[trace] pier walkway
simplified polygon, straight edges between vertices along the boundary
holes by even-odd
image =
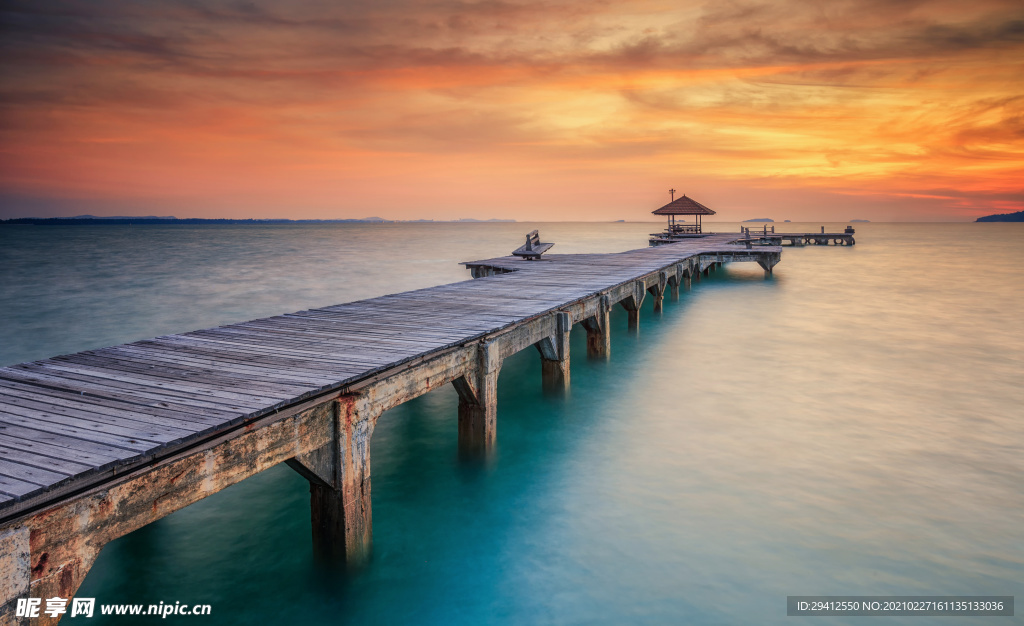
[[[310,481],[314,549],[323,557],[357,563],[368,556],[371,544],[370,440],[377,417],[392,407],[449,383],[457,389],[459,450],[486,455],[497,435],[496,383],[503,359],[525,348],[538,347],[545,386],[557,388],[569,385],[569,330],[579,322],[587,331],[589,356],[607,357],[611,344],[608,312],[617,304],[629,311],[629,325],[635,326],[647,295],[660,310],[665,292],[726,261],[753,261],[769,272],[782,256],[779,246],[746,246],[732,233],[615,254],[546,255],[540,260],[507,257],[466,263],[473,280],[116,346],[0,368],[0,623],[21,623],[13,616],[17,598],[72,598],[104,544],[274,465],[286,462]],[[31,623],[55,622],[43,613]]]

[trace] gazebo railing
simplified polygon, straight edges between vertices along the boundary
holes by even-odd
[[[701,234],[701,227],[699,224],[695,225],[684,225],[674,224],[667,227],[667,232],[671,234]]]

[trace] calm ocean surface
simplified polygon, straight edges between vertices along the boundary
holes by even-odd
[[[608,362],[587,361],[583,329],[573,330],[572,391],[562,399],[541,394],[539,358],[530,349],[505,362],[499,381],[498,449],[485,467],[458,462],[455,390],[442,389],[385,413],[372,441],[374,558],[366,570],[345,580],[326,578],[312,564],[307,482],[282,464],[106,546],[78,594],[106,603],[209,603],[213,618],[178,618],[182,624],[789,624],[802,618],[785,618],[786,595],[1024,595],[1024,224],[857,224],[857,246],[787,248],[771,280],[754,264],[733,264],[694,284],[656,317],[648,297],[638,335],[627,332],[624,311],[613,314],[612,357]],[[557,244],[553,252],[608,252],[643,247],[656,224],[520,224],[0,227],[0,365],[467,279],[457,262],[506,254],[534,227]],[[1016,618],[943,619],[950,624],[1024,623],[1020,606]],[[877,623],[924,625],[930,618],[880,618]],[[819,230],[817,224],[776,224],[779,231]],[[862,624],[863,619],[816,618],[814,624]],[[86,624],[126,624],[126,618],[95,618]],[[738,224],[718,224],[715,231],[736,232]]]

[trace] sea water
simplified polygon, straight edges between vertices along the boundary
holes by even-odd
[[[857,246],[788,248],[770,279],[754,264],[732,264],[696,282],[656,315],[648,297],[637,333],[628,332],[624,312],[613,312],[611,359],[588,361],[582,329],[572,331],[572,389],[562,397],[542,394],[538,355],[531,349],[506,360],[499,379],[498,449],[487,464],[465,463],[457,456],[456,395],[452,388],[438,390],[383,414],[372,438],[373,559],[362,571],[340,578],[317,569],[312,555],[307,481],[286,466],[275,467],[106,545],[77,595],[102,603],[211,604],[211,617],[167,618],[169,622],[231,624],[784,624],[801,618],[786,618],[786,595],[1024,595],[1024,265],[1019,254],[1024,224],[857,224]],[[658,224],[435,224],[0,227],[0,365],[467,279],[458,262],[507,254],[534,227],[561,252],[610,252],[642,247]],[[960,619],[957,623],[1022,623],[1018,617]],[[69,623],[123,624],[132,618],[96,617]],[[817,224],[776,224],[776,230],[817,232]],[[857,618],[816,618],[815,624],[860,624]],[[884,618],[886,624],[922,624],[921,618]],[[737,232],[738,224],[712,224],[713,231]]]

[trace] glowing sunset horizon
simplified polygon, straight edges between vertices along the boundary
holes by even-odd
[[[389,219],[511,218],[523,221],[656,220],[649,213],[667,202],[670,187],[716,210],[719,222],[758,218],[802,220],[961,221],[1024,209],[1024,94],[1024,8],[1017,2],[916,2],[744,3],[461,2],[249,3],[161,3],[147,6],[104,0],[87,4],[8,2],[0,12],[4,21],[0,218],[99,215],[174,215],[178,217],[336,219],[378,216]]]

